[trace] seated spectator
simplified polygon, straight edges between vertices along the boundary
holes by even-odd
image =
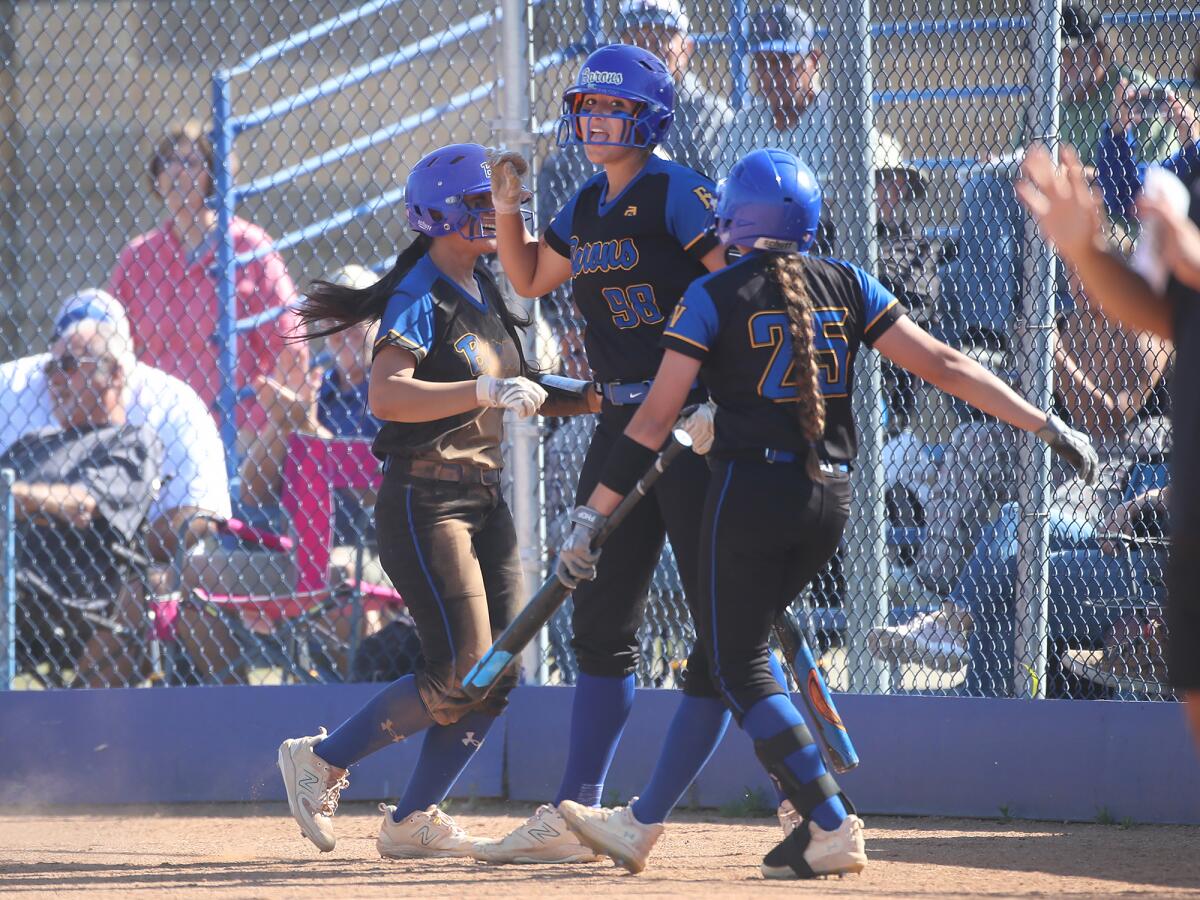
[[[59,671],[72,663],[90,634],[87,620],[68,611],[81,605],[103,616],[109,612],[121,586],[121,565],[112,545],[140,545],[140,532],[153,502],[162,469],[163,445],[150,426],[130,422],[127,415],[127,375],[134,367],[129,336],[112,323],[83,319],[68,322],[59,332],[44,367],[54,425],[25,432],[0,455],[0,468],[12,468],[18,479],[11,489],[18,531],[16,541],[18,570],[30,572],[41,584],[40,592],[24,592],[18,612],[19,652],[27,663],[48,660]]]
[[[1134,214],[1133,206],[1141,189],[1147,166],[1153,163],[1173,172],[1186,182],[1200,168],[1200,116],[1195,108],[1170,89],[1135,87],[1122,81],[1115,95],[1113,107],[1096,149],[1097,180],[1110,215],[1131,220]],[[1136,128],[1146,118],[1162,117],[1174,129],[1180,149],[1167,158],[1144,157]]]
[[[127,398],[125,412],[129,423],[151,427],[165,450],[162,467],[164,485],[150,506],[147,546],[154,557],[169,561],[175,550],[178,529],[187,518],[200,510],[227,517],[231,512],[223,449],[212,417],[194,390],[178,379],[150,365],[134,361],[123,374]],[[0,364],[0,453],[12,445],[22,434],[53,427],[57,420],[46,366],[52,355],[39,353]],[[111,325],[124,340],[130,342],[129,326],[124,308],[115,298],[101,290],[86,290],[66,298],[60,306],[53,337],[56,342],[68,328],[81,322]]]
[[[204,126],[195,120],[168,130],[148,162],[150,190],[166,205],[167,217],[159,227],[130,241],[122,251],[109,279],[109,291],[127,307],[139,358],[189,384],[212,409],[220,391],[218,329],[220,305],[214,272],[217,242],[217,214],[208,203],[213,194],[214,150]],[[235,254],[264,254],[237,269],[237,316],[244,317],[275,308],[288,308],[298,297],[280,254],[270,250],[271,241],[262,229],[240,218],[234,218],[231,227]],[[270,375],[294,390],[302,388],[307,368],[307,350],[302,342],[286,342],[297,321],[290,309],[274,321],[238,336],[237,388],[251,384],[256,377]],[[253,431],[243,431],[243,447],[253,442]]]

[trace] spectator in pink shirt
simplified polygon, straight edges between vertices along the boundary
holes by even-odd
[[[140,360],[172,374],[190,385],[213,410],[219,393],[218,344],[212,339],[219,325],[219,303],[214,269],[216,256],[216,213],[207,203],[213,191],[213,147],[202,123],[192,120],[168,130],[148,165],[152,191],[162,199],[169,215],[159,228],[134,238],[124,248],[110,277],[109,291],[125,304]],[[308,355],[304,343],[284,340],[298,321],[290,310],[272,322],[238,336],[237,388],[252,384],[259,376],[270,376],[297,390],[304,384]],[[281,256],[274,251],[239,268],[236,276],[238,318],[294,303],[298,295]],[[235,216],[231,227],[237,255],[270,246],[270,237],[257,226]]]

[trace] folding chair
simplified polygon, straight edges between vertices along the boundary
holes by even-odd
[[[310,653],[310,638],[331,636],[327,618],[330,613],[349,614],[351,635],[346,671],[352,670],[362,615],[372,610],[403,609],[402,597],[390,587],[366,582],[362,577],[364,546],[358,542],[353,575],[331,584],[330,569],[337,492],[377,490],[381,464],[371,453],[370,442],[362,439],[324,439],[295,433],[289,439],[281,502],[292,535],[279,535],[237,520],[198,513],[181,530],[200,518],[214,524],[220,534],[233,537],[242,545],[261,548],[267,564],[273,554],[289,555],[298,575],[291,591],[284,595],[222,594],[196,587],[180,590],[186,557],[181,549],[175,567],[176,591],[155,599],[151,605],[153,641],[161,648],[175,643],[181,604],[187,604],[224,625],[243,653],[250,646],[269,667],[281,669],[284,680],[315,682],[340,677],[328,665],[320,672]],[[155,669],[170,681],[179,655],[160,652],[155,656]],[[229,666],[211,676],[222,680],[234,670]]]

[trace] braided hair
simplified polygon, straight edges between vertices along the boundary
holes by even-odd
[[[814,349],[813,306],[805,277],[804,257],[798,253],[773,253],[771,257],[771,274],[783,297],[790,325],[793,349],[793,366],[798,392],[796,411],[802,432],[810,445],[807,467],[808,476],[815,481],[823,480],[816,448],[825,431],[825,403],[818,379],[817,357]]]

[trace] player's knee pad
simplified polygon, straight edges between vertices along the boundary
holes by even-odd
[[[854,813],[854,806],[843,793],[833,776],[828,772],[809,782],[803,783],[786,763],[788,757],[814,743],[808,728],[802,724],[786,730],[768,739],[754,742],[755,753],[772,779],[798,812],[807,820],[815,808],[828,799],[836,797],[841,799],[848,812]]]

